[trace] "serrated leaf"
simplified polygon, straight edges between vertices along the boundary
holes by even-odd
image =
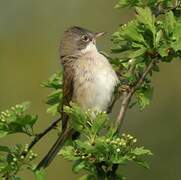
[[[59,103],[55,103],[57,104],[52,105],[48,108],[47,109],[47,113],[49,113],[53,115],[54,116],[58,113],[60,104]]]
[[[47,98],[47,102],[46,103],[50,105],[55,105],[53,104],[61,103],[62,95],[62,90],[60,89],[58,89],[54,91],[50,94],[49,94]]]
[[[53,92],[50,93],[47,98],[46,103],[51,106],[48,108],[47,109],[47,113],[51,113],[54,116],[58,113],[59,109],[60,105],[61,107],[62,99],[62,91],[63,87],[62,78],[63,80],[62,76],[62,72],[60,71],[61,72],[54,73],[47,81],[42,83],[42,86],[45,87],[53,89]]]
[[[84,126],[87,122],[87,116],[85,112],[77,105],[74,103],[70,103],[71,107],[65,106],[64,107],[64,111],[69,115],[70,119],[70,124],[72,128],[81,133],[84,129],[85,131]]]
[[[77,160],[80,158],[75,156],[75,151],[74,147],[70,146],[65,146],[59,153],[59,155],[63,156],[64,158],[71,161]]]
[[[79,160],[75,161],[75,163],[73,165],[72,170],[76,173],[77,173],[81,170],[85,168],[85,161]]]
[[[168,52],[167,48],[168,50],[168,45],[164,44],[162,45],[157,49],[159,50],[157,50],[161,57],[165,57],[168,56]]]
[[[153,15],[151,10],[149,10],[151,9],[147,7],[145,8],[137,8],[136,10],[138,14],[137,18],[139,22],[144,24],[146,28],[152,32],[153,36],[154,39],[156,33],[155,22],[155,16]]]
[[[95,148],[93,146],[86,141],[83,141],[83,142],[80,140],[76,140],[75,143],[77,148],[80,149],[85,150],[87,152],[93,152],[91,151]]]
[[[35,116],[31,115],[26,115],[23,117],[18,119],[16,123],[21,126],[24,126],[29,125],[30,127],[34,127],[33,126],[36,122],[38,118],[38,116],[34,115]]]
[[[110,160],[111,160],[111,163],[116,164],[121,164],[119,165],[127,164],[125,163],[129,160],[128,159],[125,155],[125,158],[124,156],[122,157],[113,155]]]
[[[0,125],[0,137],[2,137],[8,134],[19,133],[24,133],[31,136],[32,134],[32,130],[33,126],[36,122],[38,118],[37,116],[26,114],[25,111],[29,108],[30,104],[29,102],[23,102],[25,103],[18,104],[3,112],[1,112],[0,117],[1,120]]]
[[[111,138],[111,139],[115,136],[116,136],[118,132],[117,133],[117,128],[115,127],[110,127],[109,130],[106,135],[107,138]]]
[[[164,31],[160,30],[156,33],[155,44],[156,48],[159,47],[160,44],[163,37],[163,32]]]
[[[101,154],[103,155],[106,151],[107,149],[107,143],[100,138],[97,138],[96,142],[95,140],[95,145],[93,146],[96,146],[91,148],[95,150],[94,151],[98,154],[96,155]],[[101,156],[101,160],[102,160],[105,158]]]
[[[146,106],[150,104],[150,100],[152,99],[153,93],[153,87],[149,87],[150,86],[146,87],[143,87],[140,89],[136,91],[135,95],[137,99],[139,106],[141,110],[145,108]]]
[[[104,125],[105,123],[108,119],[107,115],[104,113],[99,113],[96,117],[96,118],[93,122],[91,129],[93,133],[94,134],[100,133],[99,132]]]
[[[146,149],[143,147],[137,147],[131,151],[131,153],[137,156],[148,155],[153,155],[151,151],[147,149]]]
[[[42,86],[45,87],[56,89],[62,89],[62,73],[61,72],[57,72],[55,73],[46,81],[42,83]]]
[[[172,40],[173,38],[173,40],[171,44],[171,47],[176,51],[177,51],[181,50],[181,32],[180,34],[181,27],[181,23],[177,22],[176,26],[174,27],[173,36]]]
[[[146,46],[147,46],[147,43],[146,43],[144,38],[140,32],[138,30],[138,25],[137,21],[132,21],[130,22],[126,25],[122,26],[119,30],[119,36],[128,40],[132,40],[133,41],[138,42]]]
[[[142,55],[146,52],[147,48],[143,47],[139,49],[132,52],[128,57],[130,58],[134,58],[138,57]]]
[[[165,33],[166,33],[167,37],[171,36],[175,28],[176,22],[174,15],[172,11],[168,11],[170,12],[166,13],[164,21],[163,20],[163,25]]]
[[[147,169],[150,169],[149,165],[146,161],[142,160],[138,160],[140,159],[134,161],[136,162],[136,163],[141,166]]]

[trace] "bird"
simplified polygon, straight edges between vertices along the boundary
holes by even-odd
[[[68,115],[63,112],[63,106],[69,106],[71,101],[79,105],[85,111],[93,108],[98,111],[106,111],[108,108],[111,102],[115,88],[119,82],[116,73],[113,69],[107,58],[102,54],[98,50],[96,44],[96,39],[106,34],[103,32],[93,32],[87,29],[77,26],[72,26],[65,31],[60,44],[60,62],[63,68],[63,92],[62,119],[62,131],[58,138],[48,153],[38,165],[36,169],[46,168],[50,164],[62,147],[68,138],[72,136],[73,139],[76,139],[77,135],[73,129],[68,128]]]

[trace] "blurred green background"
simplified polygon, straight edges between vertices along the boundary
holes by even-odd
[[[40,83],[48,78],[54,72],[59,69],[59,55],[58,51],[60,39],[64,30],[68,27],[74,25],[78,25],[96,31],[106,31],[107,35],[98,42],[99,49],[109,52],[110,46],[110,35],[114,32],[118,25],[126,22],[131,18],[131,14],[126,10],[118,10],[112,9],[117,0],[111,0],[107,1],[101,0],[55,0],[51,1],[47,0],[0,0],[0,81],[1,85],[0,90],[0,111],[12,105],[28,100],[32,102],[31,112],[39,115],[39,122],[36,127],[37,132],[42,130],[51,121],[51,116],[46,114],[45,98],[48,93],[47,90],[40,87]],[[154,154],[150,159],[151,170],[145,170],[133,164],[122,168],[122,173],[128,177],[128,180],[162,180],[176,180],[181,179],[180,169],[181,153],[181,145],[180,141],[181,135],[181,74],[181,60],[175,60],[170,64],[161,64],[161,73],[156,73],[153,78],[155,89],[154,97],[150,107],[141,112],[136,108],[128,112],[124,125],[123,130],[139,138],[139,143],[152,150]],[[47,170],[47,179],[76,180],[78,176],[73,174],[71,170],[71,164],[58,157]],[[34,150],[39,154],[39,160],[47,151],[55,139],[57,134],[53,133],[46,137]],[[26,143],[28,138],[21,135],[12,135],[3,140],[0,138],[0,144],[8,144],[12,146],[17,143]],[[22,173],[26,180],[34,180],[33,176],[28,171]],[[119,102],[114,111],[113,116],[115,116],[119,107]]]

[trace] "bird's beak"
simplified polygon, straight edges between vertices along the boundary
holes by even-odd
[[[104,32],[97,32],[99,33],[95,33],[95,39],[97,39],[97,38],[102,36],[106,33]]]

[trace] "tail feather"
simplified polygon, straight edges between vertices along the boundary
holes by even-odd
[[[40,170],[41,168],[45,168],[51,163],[58,153],[63,146],[67,139],[72,136],[74,132],[73,129],[68,129],[66,130],[61,134],[60,135],[56,141],[53,145],[52,147],[47,154],[40,162],[36,168],[36,170]]]

